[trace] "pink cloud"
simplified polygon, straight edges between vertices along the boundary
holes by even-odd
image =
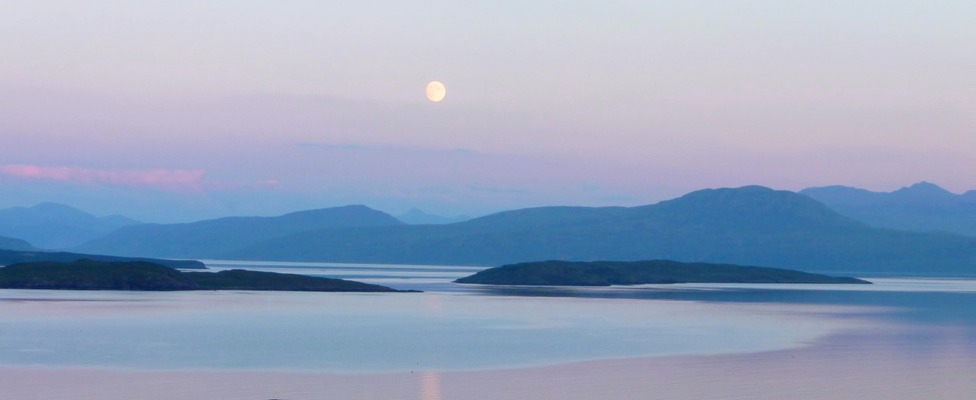
[[[22,179],[37,180],[47,180],[93,184],[107,184],[123,186],[148,187],[166,190],[200,190],[201,182],[204,174],[204,170],[164,169],[124,169],[102,170],[74,167],[50,167],[20,164],[0,165],[0,174]]]

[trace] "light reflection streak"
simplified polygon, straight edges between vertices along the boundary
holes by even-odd
[[[425,371],[421,376],[421,386],[422,390],[421,395],[421,400],[442,400],[440,377],[439,373],[435,371]]]

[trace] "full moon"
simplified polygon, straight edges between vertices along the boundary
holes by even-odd
[[[437,81],[433,81],[428,83],[426,87],[426,95],[427,99],[433,102],[440,102],[444,98],[446,94],[446,89],[442,82]]]

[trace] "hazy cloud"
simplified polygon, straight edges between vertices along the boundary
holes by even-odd
[[[138,187],[148,187],[165,190],[183,191],[188,190],[195,191],[200,189],[202,179],[204,174],[204,170],[172,169],[116,169],[104,170],[75,167],[54,167],[22,164],[0,165],[0,174],[27,180],[38,180],[72,182],[88,184],[103,184]]]

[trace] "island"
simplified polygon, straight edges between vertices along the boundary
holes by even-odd
[[[110,256],[106,255],[65,252],[29,251],[5,249],[0,249],[0,265],[6,265],[29,262],[70,262],[84,259],[91,260],[109,262],[131,262],[136,261],[153,263],[162,265],[173,268],[184,269],[207,269],[203,262],[195,260],[179,260],[133,257]]]
[[[457,283],[472,284],[552,286],[595,286],[684,283],[769,283],[870,284],[871,282],[855,278],[826,276],[787,269],[707,263],[688,263],[666,260],[634,261],[630,262],[608,261],[579,262],[551,260],[547,261],[510,264],[484,270],[473,275],[456,280]]]
[[[163,265],[142,261],[110,262],[84,259],[70,262],[41,262],[21,263],[0,267],[0,288],[7,289],[113,290],[152,291],[202,290],[306,291],[329,292],[402,292],[388,287],[347,280],[300,275],[242,270],[229,270],[217,272],[183,272]]]

